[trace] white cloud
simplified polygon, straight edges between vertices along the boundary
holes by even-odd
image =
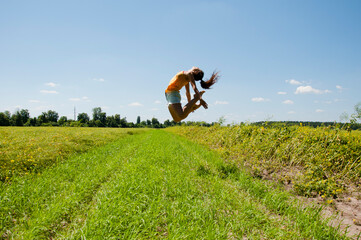
[[[106,81],[102,78],[95,78],[92,80],[99,82],[104,82]]]
[[[295,94],[303,94],[312,93],[316,94],[331,93],[331,91],[329,90],[322,90],[316,89],[311,86],[301,86],[297,87],[297,88],[295,92]]]
[[[297,112],[293,111],[289,111],[288,114],[295,114]]]
[[[317,114],[318,113],[321,113],[325,111],[321,109],[316,109]]]
[[[81,101],[86,102],[90,102],[90,99],[87,97],[85,96],[81,98],[69,98],[70,101],[74,101],[77,102]]]
[[[160,100],[157,100],[153,103],[158,104],[162,103],[161,102]]]
[[[292,85],[301,85],[302,83],[294,79],[293,79],[286,80],[286,83],[288,83]]]
[[[128,105],[128,106],[137,107],[143,106],[144,105],[138,102],[134,102],[129,104]]]
[[[279,95],[286,95],[288,93],[286,92],[280,92],[282,91],[276,93]]]
[[[30,103],[40,103],[40,101],[38,100],[29,100]]]
[[[49,83],[45,83],[45,85],[50,87],[54,87],[58,86],[58,84],[51,82],[47,82]]]
[[[156,108],[152,108],[148,110],[152,111],[158,111],[160,109]]]
[[[215,105],[226,105],[230,103],[226,101],[225,101],[217,101],[216,100]]]
[[[46,94],[58,94],[58,92],[53,90],[42,90],[39,92]]]
[[[339,85],[336,85],[336,90],[337,88],[339,93],[340,91],[340,93],[344,91],[346,89]]]
[[[250,99],[254,102],[266,102],[271,100],[260,97],[257,97]]]
[[[295,103],[291,100],[286,100],[281,103],[285,104],[291,104]]]

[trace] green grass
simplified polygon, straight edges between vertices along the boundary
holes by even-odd
[[[244,126],[221,127],[217,126],[208,128],[202,127],[177,127],[169,129],[169,131],[182,135],[194,141],[210,147],[222,155],[224,159],[248,170],[253,176],[270,178],[286,184],[292,183],[295,191],[299,194],[307,196],[321,196],[325,198],[336,198],[349,189],[361,189],[361,136],[359,131],[350,132],[326,127],[322,128],[313,128],[298,126],[261,127],[244,125]]]
[[[322,221],[318,209],[301,206],[288,194],[251,176],[234,165],[225,163],[218,154],[173,134],[160,130],[152,130],[140,134],[130,135],[114,142],[78,155],[44,170],[41,175],[21,176],[14,177],[11,184],[0,183],[0,237],[12,239],[161,239],[254,239],[347,239],[341,234]]]
[[[21,175],[34,174],[38,173],[49,166],[55,163],[66,159],[73,154],[87,151],[92,148],[98,147],[123,137],[130,133],[131,134],[145,130],[133,129],[95,128],[68,128],[38,127],[34,128],[16,127],[0,127],[0,181],[10,181],[14,175]]]

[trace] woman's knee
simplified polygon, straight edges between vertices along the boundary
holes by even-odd
[[[181,116],[176,112],[172,111],[170,112],[172,117],[175,122],[181,122],[179,121],[183,120],[182,116]]]
[[[183,115],[185,114],[175,114],[175,116],[173,116],[173,118],[175,122],[179,122],[186,118],[187,117]]]

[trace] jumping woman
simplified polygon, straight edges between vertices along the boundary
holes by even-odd
[[[214,72],[209,80],[203,81],[204,72],[200,68],[194,67],[187,71],[183,71],[176,74],[171,80],[166,90],[165,91],[165,95],[168,102],[168,108],[170,113],[172,117],[175,122],[179,122],[184,119],[192,112],[196,110],[202,105],[206,110],[208,108],[208,104],[202,99],[202,95],[203,95],[205,91],[198,92],[195,81],[201,81],[201,85],[203,89],[208,89],[219,79],[218,72]],[[180,90],[185,87],[188,102],[182,109]],[[190,89],[189,84],[191,84],[195,94],[194,95],[193,99],[191,99]],[[197,104],[198,100],[201,103]]]

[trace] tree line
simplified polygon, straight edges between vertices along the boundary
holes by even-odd
[[[80,127],[102,127],[125,128],[162,128],[179,125],[187,125],[210,126],[216,124],[214,123],[210,124],[205,122],[191,122],[193,121],[179,123],[173,122],[175,121],[166,120],[162,123],[156,118],[148,119],[142,121],[139,115],[135,123],[126,121],[126,117],[122,117],[118,114],[108,116],[100,107],[92,108],[92,118],[86,113],[79,113],[76,120],[69,119],[65,116],[58,117],[60,116],[56,111],[50,110],[43,112],[37,117],[30,117],[30,112],[26,109],[17,110],[13,115],[8,111],[0,112],[0,126],[57,126]]]
[[[59,114],[55,111],[49,110],[36,117],[30,117],[30,112],[26,109],[17,110],[13,115],[8,111],[0,112],[0,126],[59,126],[82,127],[97,127],[142,128],[146,127],[151,128],[164,128],[178,125],[187,126],[202,126],[209,127],[217,124],[223,126],[226,118],[222,117],[216,122],[208,123],[203,121],[199,122],[190,121],[177,123],[174,121],[166,120],[162,123],[156,118],[149,119],[141,121],[141,117],[139,115],[135,123],[126,121],[126,117],[121,118],[119,114],[115,114],[114,116],[108,116],[100,107],[92,108],[92,118],[86,113],[79,113],[76,120],[69,119],[65,116],[59,117]],[[245,124],[249,124],[259,126],[292,126],[297,125],[313,127],[334,127],[351,130],[361,129],[361,103],[359,103],[354,106],[354,113],[350,114],[345,113],[340,117],[347,123],[327,122],[295,121],[263,121],[251,123],[245,123],[241,122],[240,125]]]

